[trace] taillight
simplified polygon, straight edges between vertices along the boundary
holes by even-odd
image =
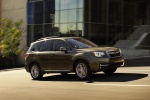
[[[29,54],[26,53],[25,56],[25,61],[26,59],[27,58]]]

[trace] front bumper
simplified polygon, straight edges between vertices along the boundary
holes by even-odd
[[[99,70],[101,71],[114,67],[118,68],[119,67],[124,66],[124,58],[122,57],[118,57],[116,58],[109,58],[109,62],[100,62],[99,65]]]
[[[113,67],[117,67],[116,68],[123,66],[124,66],[124,57],[122,56],[114,58],[107,57],[109,58],[100,58],[96,60],[95,58],[95,61],[89,66],[91,66],[91,70],[94,72],[102,71],[108,69],[109,69]]]
[[[99,65],[99,70],[102,71],[109,69],[113,67],[119,68],[118,67],[124,66],[124,62],[119,62],[117,63],[104,63],[106,64],[103,63]]]

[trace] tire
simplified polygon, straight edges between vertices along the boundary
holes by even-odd
[[[114,72],[118,69],[115,67],[113,68],[107,69],[103,71],[106,75],[110,75],[114,74]]]
[[[92,73],[89,66],[86,62],[81,60],[81,61],[76,62],[75,67],[75,72],[77,77],[81,79],[87,79],[91,77]]]
[[[31,66],[30,73],[31,77],[35,80],[38,80],[42,78],[43,77],[43,73],[41,71],[40,67],[36,64],[32,64]]]

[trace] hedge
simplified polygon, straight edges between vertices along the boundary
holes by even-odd
[[[0,69],[3,69],[12,68],[12,61],[9,59],[4,57],[3,58],[1,54],[0,57]]]

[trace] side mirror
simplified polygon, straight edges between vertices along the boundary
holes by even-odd
[[[68,52],[66,51],[68,50],[64,47],[60,47],[60,51]]]

